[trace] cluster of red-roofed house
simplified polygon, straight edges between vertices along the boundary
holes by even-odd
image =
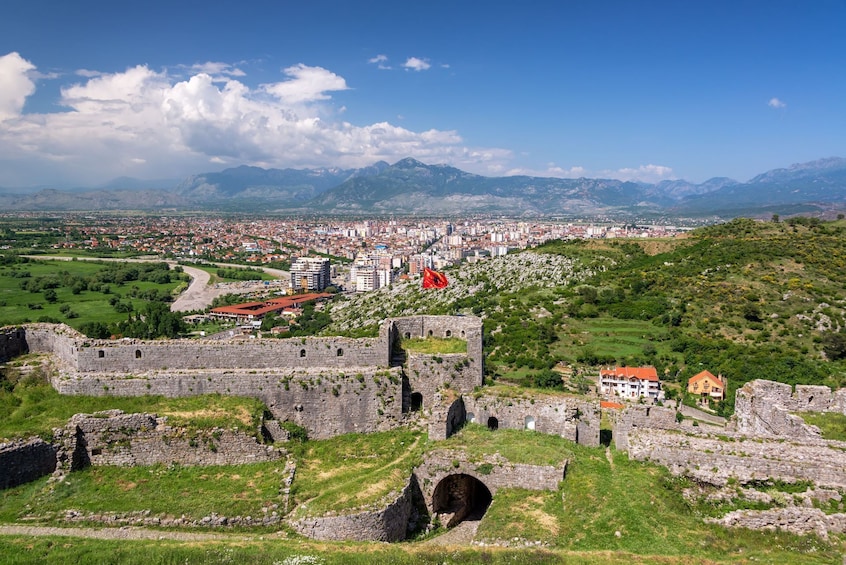
[[[655,400],[661,400],[664,396],[656,369],[652,366],[636,367],[619,366],[600,370],[599,381],[599,391],[601,396],[632,400],[648,399]],[[720,401],[725,399],[726,389],[726,379],[721,375],[715,376],[705,369],[688,380],[687,393],[699,397],[701,403],[706,404],[710,401]]]

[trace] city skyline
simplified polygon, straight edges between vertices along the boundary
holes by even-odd
[[[476,174],[612,178],[650,182],[676,178],[697,182],[723,175],[742,182],[766,170],[846,153],[846,85],[838,60],[846,45],[839,28],[846,14],[843,2],[717,2],[700,5],[660,2],[642,6],[613,1],[591,3],[433,2],[424,8],[385,2],[251,3],[247,5],[149,2],[136,6],[87,1],[49,7],[23,4],[5,7],[0,27],[0,187],[93,186],[123,175],[143,179],[176,179],[244,164],[269,168],[356,167],[411,157],[430,164],[445,163]]]

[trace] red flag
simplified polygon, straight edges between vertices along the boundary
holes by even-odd
[[[445,288],[448,284],[447,277],[442,273],[428,268],[424,268],[422,285],[424,289],[429,288]]]

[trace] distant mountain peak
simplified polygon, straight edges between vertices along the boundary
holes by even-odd
[[[410,157],[405,157],[407,158],[402,159],[394,164],[393,167],[400,168],[427,168],[429,166],[415,159]]]

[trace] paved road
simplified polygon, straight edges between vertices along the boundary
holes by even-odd
[[[211,286],[209,285],[210,275],[207,271],[194,267],[181,265],[183,271],[192,278],[188,288],[180,294],[171,305],[170,310],[174,312],[181,312],[204,309],[211,304],[214,299],[225,294],[243,294],[263,289],[264,283],[259,283],[246,281],[237,283],[221,283]],[[157,262],[164,261],[155,257],[141,259],[137,258],[111,258],[77,257],[77,260],[94,261],[143,262]],[[284,281],[289,280],[289,272],[271,268],[261,267],[264,272]],[[73,257],[63,256],[27,256],[34,259],[72,261]],[[243,265],[222,263],[212,263],[216,266],[231,268],[248,268]],[[178,263],[170,260],[164,260],[172,270]]]

